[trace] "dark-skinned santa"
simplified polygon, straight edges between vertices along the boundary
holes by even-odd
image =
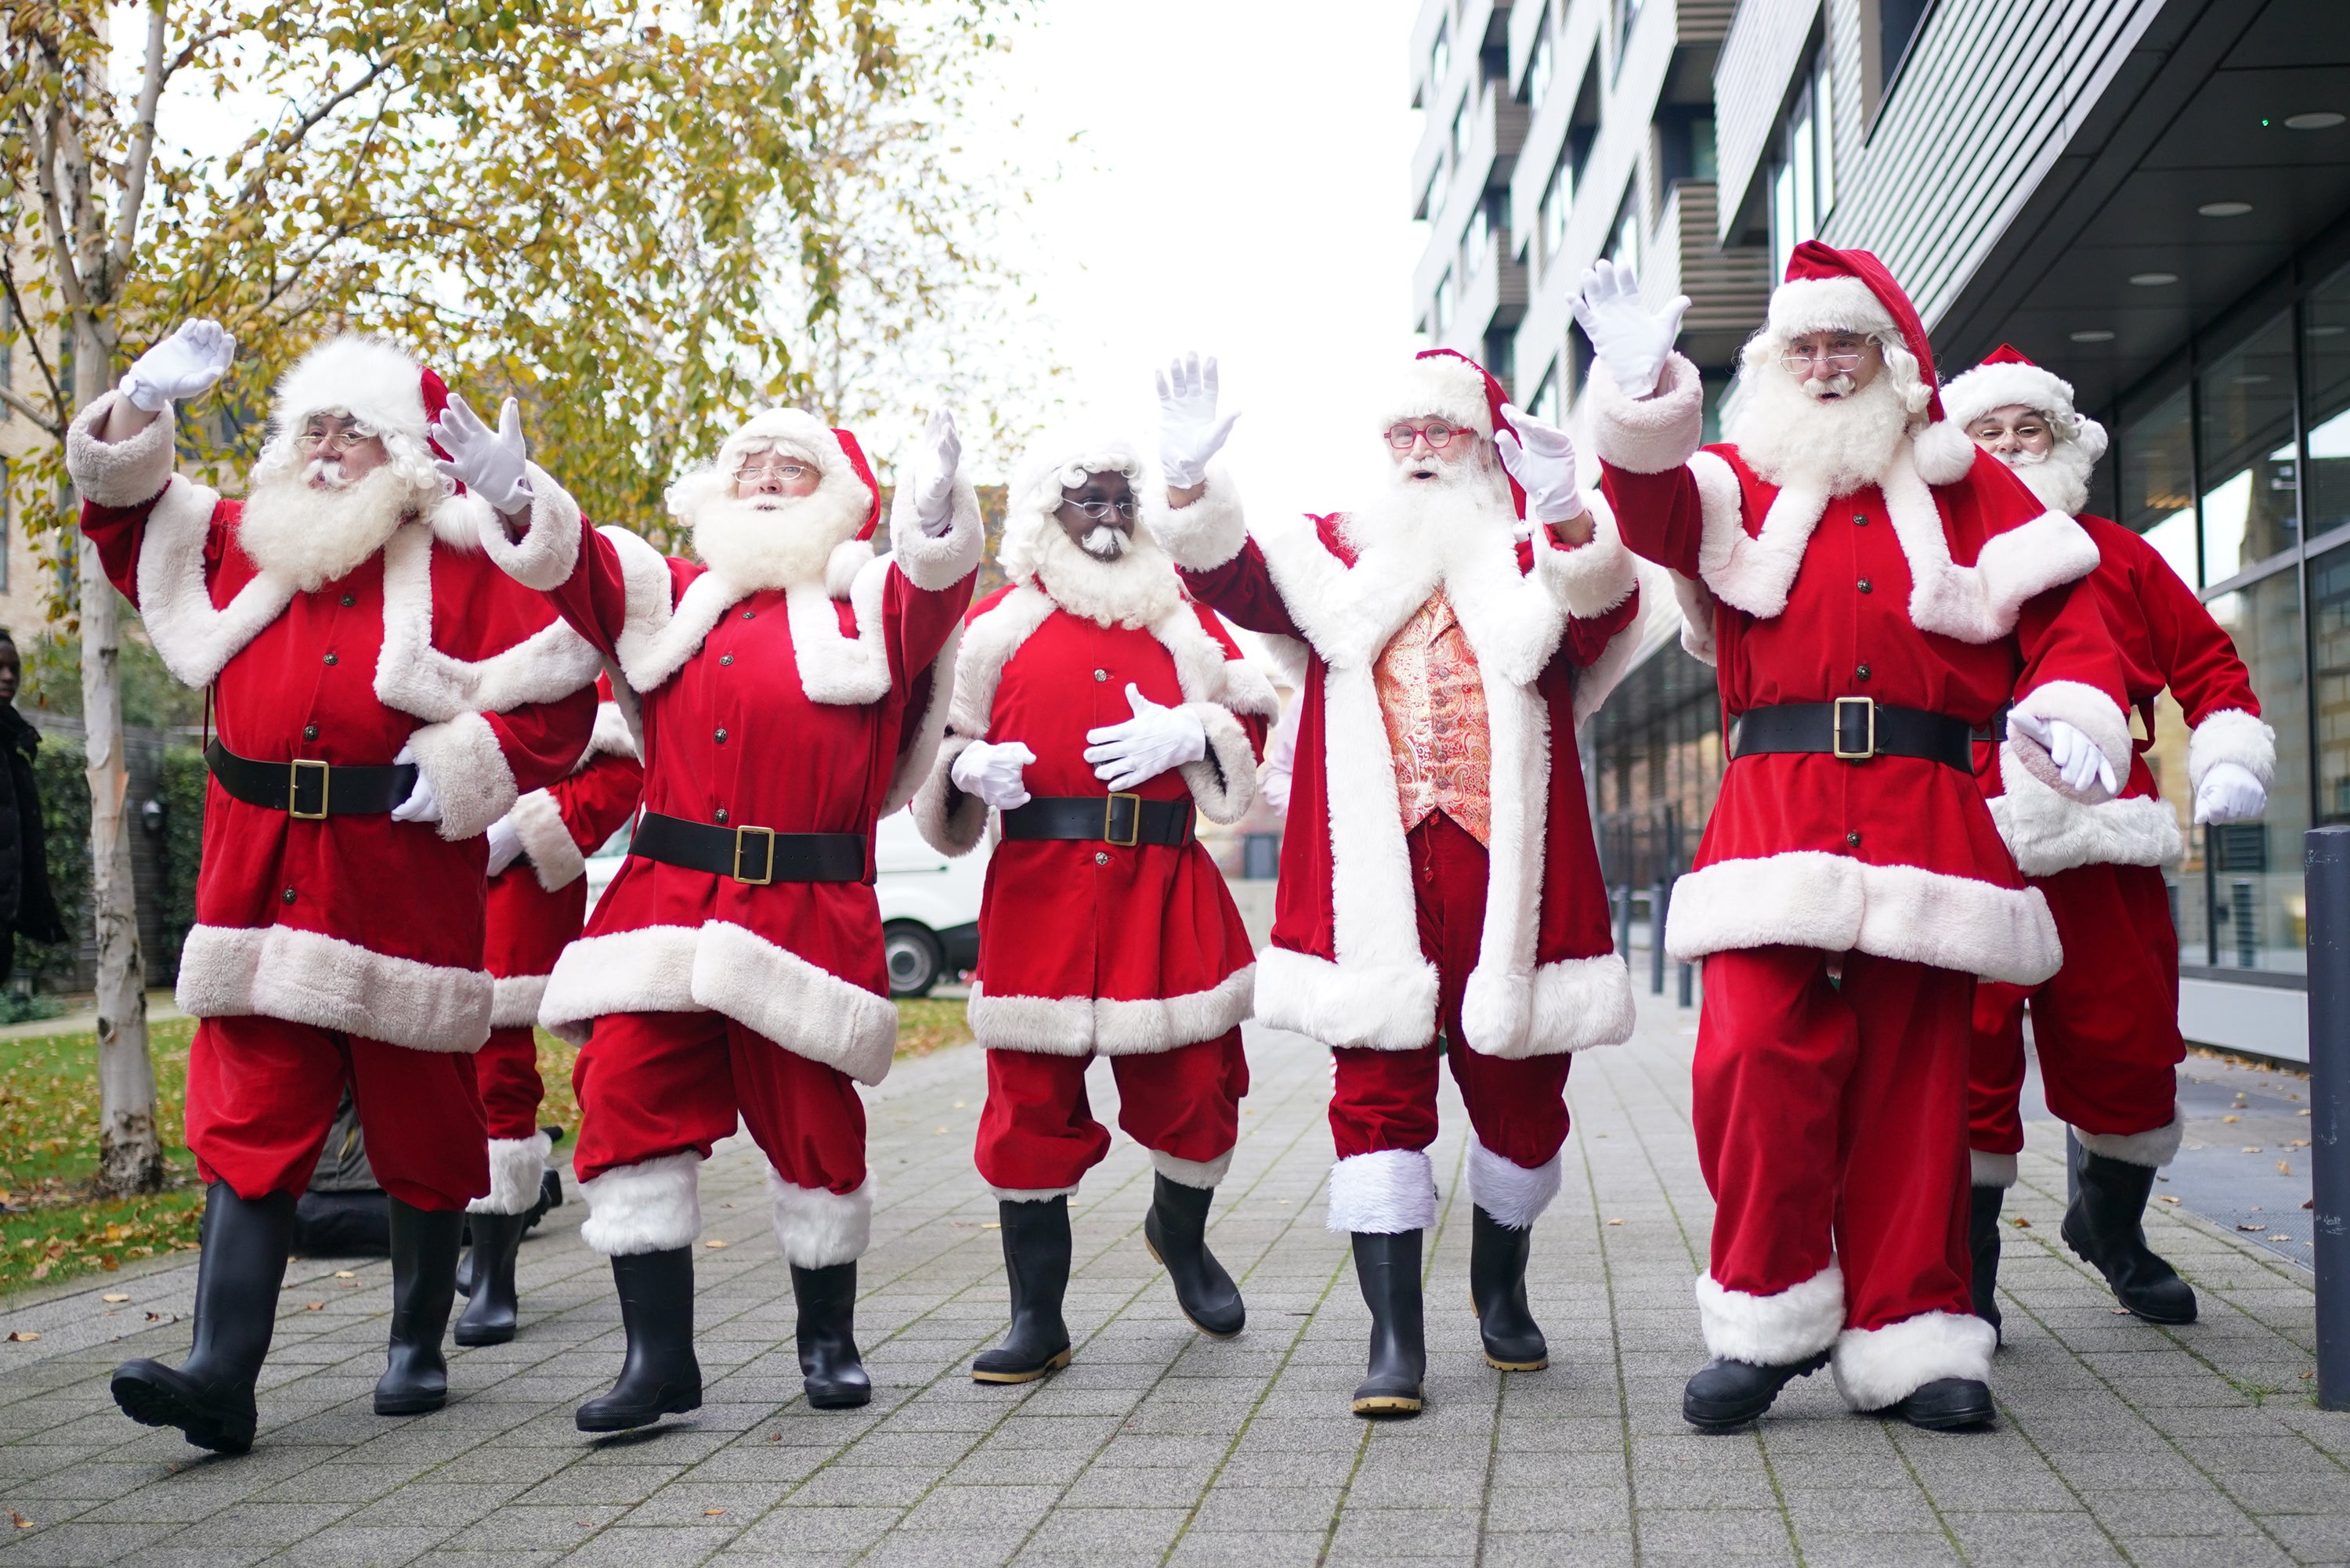
[[[1717,1203],[1709,1270],[1696,1288],[1709,1364],[1689,1381],[1683,1415],[1700,1428],[1726,1429],[1760,1417],[1788,1380],[1829,1363],[1846,1402],[1938,1429],[1988,1422],[1993,1330],[1972,1314],[1969,1287],[1964,1102],[1974,976],[2037,984],[2057,970],[2059,946],[2044,898],[2014,869],[1973,776],[1972,738],[2012,701],[2010,730],[2042,742],[2069,789],[2109,794],[2130,759],[2117,664],[2093,594],[2069,587],[2096,566],[2095,545],[2070,517],[2050,511],[1941,415],[1925,334],[1907,296],[1875,256],[1804,242],[1745,350],[1724,443],[1700,448],[1704,395],[1695,368],[1670,350],[1686,299],[1652,312],[1627,269],[1603,263],[1585,279],[1575,310],[1598,359],[1589,396],[1604,485],[1630,547],[1674,572],[1693,649],[1716,664],[1731,756],[1691,872],[1678,882],[1665,935],[1669,953],[1705,967],[1692,1106],[1701,1167]]]
[[[212,1449],[242,1451],[255,1432],[255,1393],[302,1193],[348,1085],[389,1210],[394,1293],[387,1369],[374,1393],[379,1414],[438,1409],[448,1393],[442,1345],[466,1205],[491,1189],[473,1054],[489,1033],[495,985],[484,965],[485,830],[529,790],[563,777],[590,733],[596,654],[488,561],[477,541],[486,505],[436,473],[427,429],[446,394],[438,377],[388,343],[348,336],[320,345],[286,373],[274,393],[267,437],[241,503],[173,472],[174,404],[207,389],[231,363],[234,343],[213,323],[192,322],[135,363],[119,389],[76,417],[68,462],[85,499],[81,525],[110,580],[139,605],[149,638],[175,679],[213,694],[204,845],[177,999],[199,1021],[189,1063],[186,1137],[207,1189],[192,1354],[176,1368],[137,1359],[116,1371],[112,1392],[126,1414]]]
[[[1005,1341],[973,1362],[976,1381],[1022,1383],[1067,1363],[1071,1344],[1061,1309],[1072,1256],[1067,1200],[1111,1142],[1087,1105],[1084,1075],[1095,1056],[1108,1057],[1119,1088],[1119,1123],[1150,1151],[1156,1177],[1144,1241],[1168,1272],[1182,1313],[1204,1334],[1228,1338],[1244,1326],[1241,1294],[1206,1244],[1207,1213],[1236,1143],[1247,1074],[1239,1025],[1249,1015],[1255,970],[1246,929],[1213,857],[1196,837],[1197,818],[1235,823],[1253,800],[1259,748],[1278,701],[1211,612],[1190,602],[1163,548],[1135,526],[1146,468],[1135,447],[1115,437],[1077,431],[1033,446],[1014,473],[999,561],[1010,585],[972,611],[959,655],[946,741],[914,809],[924,836],[945,854],[969,852],[997,815],[1000,839],[989,861],[969,1015],[973,1034],[988,1051],[988,1087],[975,1148],[978,1169],[997,1198],[1014,1314]]]
[[[582,1239],[612,1260],[628,1345],[617,1385],[576,1412],[581,1430],[625,1430],[700,1406],[702,1379],[692,1346],[692,1248],[699,1235],[698,1167],[741,1119],[768,1159],[774,1226],[795,1286],[797,1350],[812,1407],[860,1407],[871,1392],[852,1334],[857,1261],[868,1242],[874,1194],[858,1089],[888,1073],[897,1033],[872,875],[875,822],[910,797],[934,754],[951,681],[952,654],[983,546],[980,516],[951,420],[934,414],[914,475],[897,486],[888,556],[874,555],[880,492],[856,437],[794,409],[759,412],[724,441],[713,463],[672,485],[668,504],[700,558],[667,557],[626,529],[593,529],[550,477],[527,462],[518,416],[509,402],[494,432],[456,401],[438,429],[467,483],[489,496],[514,494],[483,533],[491,556],[553,605],[619,670],[618,695],[639,713],[644,800],[624,866],[550,975],[538,1014],[542,1026],[585,1038],[573,1075],[583,1119],[573,1164],[589,1210]]]
[[[1467,1167],[1474,1215],[1469,1282],[1487,1361],[1504,1371],[1543,1368],[1548,1349],[1524,1294],[1532,1226],[1558,1191],[1571,1052],[1627,1038],[1635,1020],[1627,971],[1614,951],[1575,733],[1629,659],[1639,597],[1634,560],[1617,538],[1604,502],[1585,503],[1563,436],[1507,409],[1499,385],[1465,357],[1438,349],[1416,358],[1378,421],[1392,460],[1388,487],[1357,512],[1244,523],[1228,479],[1203,463],[1220,438],[1214,379],[1180,365],[1162,389],[1163,445],[1198,462],[1168,462],[1167,511],[1151,518],[1195,596],[1244,628],[1301,643],[1302,702],[1271,945],[1258,955],[1256,1016],[1333,1047],[1331,1230],[1347,1233],[1372,1324],[1367,1372],[1352,1402],[1362,1417],[1411,1416],[1424,1404],[1421,1233],[1434,1222],[1438,1074],[1448,1064],[1472,1123]]]
[[[2184,850],[2175,808],[2160,795],[2142,753],[2153,743],[2157,698],[2168,688],[2190,726],[2186,769],[2197,824],[2249,821],[2262,813],[2275,745],[2233,640],[2149,543],[2121,524],[2085,514],[2089,474],[2107,444],[2103,427],[2075,411],[2071,385],[2005,346],[1941,389],[1947,415],[2023,482],[2050,511],[2074,516],[2098,548],[2099,563],[2088,579],[2118,650],[2129,705],[2145,722],[2118,798],[2091,805],[2065,790],[2030,746],[2007,745],[1980,776],[1996,821],[2021,869],[2047,899],[2063,948],[2063,968],[2038,986],[1985,981],[1976,989],[1969,1113],[1973,1179],[1970,1231],[1975,1311],[1997,1327],[1998,1213],[2023,1142],[2020,1104],[2026,1065],[2021,1023],[2027,1002],[2049,1108],[2074,1129],[2081,1149],[2076,1192],[2063,1220],[2063,1239],[2106,1276],[2118,1302],[2143,1319],[2169,1324],[2194,1321],[2194,1290],[2146,1245],[2141,1220],[2156,1172],[2179,1147],[2175,1069],[2186,1052],[2178,1023],[2179,950],[2162,869]]]

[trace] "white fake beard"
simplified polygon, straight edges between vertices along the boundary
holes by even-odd
[[[2060,439],[2043,456],[2035,457],[2020,452],[2001,459],[2049,510],[2074,516],[2086,506],[2089,475],[2094,466],[2077,442]]]
[[[339,472],[339,466],[316,458],[297,471],[287,471],[255,483],[245,500],[237,531],[239,545],[258,567],[291,578],[302,591],[310,592],[353,571],[383,547],[406,517],[423,514],[441,500],[437,492],[427,492],[390,464],[380,465],[358,480],[335,483],[328,488],[313,488],[310,476]]]
[[[855,535],[864,517],[821,489],[807,497],[716,495],[702,503],[691,524],[694,548],[707,567],[735,587],[751,591],[824,585],[832,551]]]
[[[1741,391],[1723,434],[1758,475],[1773,484],[1814,483],[1829,495],[1845,494],[1877,483],[1907,430],[1910,417],[1901,390],[1889,372],[1881,372],[1864,389],[1832,400],[1823,400],[1773,362],[1755,372],[1741,371]]]
[[[1098,557],[1073,540],[1058,525],[1048,521],[1036,538],[1035,578],[1038,588],[1059,607],[1105,627],[1143,628],[1152,625],[1181,607],[1182,597],[1173,561],[1148,531],[1138,529],[1113,560]],[[1106,529],[1096,529],[1089,539]]]
[[[1498,532],[1514,535],[1517,521],[1505,480],[1496,464],[1474,460],[1437,463],[1434,480],[1412,479],[1408,464],[1392,466],[1388,484],[1373,501],[1345,515],[1344,531],[1358,549],[1392,551],[1413,556],[1435,566],[1451,558],[1459,546],[1486,540]]]

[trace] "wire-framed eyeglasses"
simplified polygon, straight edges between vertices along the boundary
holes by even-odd
[[[375,433],[355,419],[335,420],[323,417],[314,417],[306,422],[296,437],[296,446],[310,452],[329,451],[338,453],[346,452],[369,440],[374,439]]]
[[[1424,437],[1432,450],[1442,452],[1461,438],[1473,436],[1473,431],[1453,426],[1444,421],[1431,421],[1422,427],[1399,422],[1384,431],[1384,438],[1391,449],[1400,452],[1410,451],[1418,439]]]
[[[1118,501],[1063,499],[1062,505],[1076,509],[1096,523],[1107,523],[1113,515],[1130,521],[1136,515],[1137,503],[1131,497]]]
[[[1838,345],[1810,353],[1797,347],[1782,354],[1781,362],[1788,371],[1800,376],[1817,366],[1831,375],[1851,374],[1856,371],[1866,353],[1866,344],[1863,343],[1848,347]]]
[[[785,457],[768,460],[745,462],[735,472],[736,482],[755,483],[769,479],[794,482],[811,472],[810,465],[803,460]]]

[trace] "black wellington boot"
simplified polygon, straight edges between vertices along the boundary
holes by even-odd
[[[1205,1245],[1204,1232],[1214,1189],[1189,1187],[1159,1174],[1155,1177],[1154,1199],[1143,1223],[1146,1244],[1154,1259],[1167,1270],[1180,1310],[1194,1327],[1211,1337],[1228,1338],[1240,1334],[1245,1324],[1245,1307],[1235,1282]]]
[[[426,1211],[395,1198],[388,1198],[391,1252],[393,1303],[385,1371],[374,1389],[374,1411],[380,1416],[415,1415],[440,1409],[447,1399],[447,1367],[442,1346],[454,1297],[454,1276],[467,1216],[463,1210]]]
[[[683,1248],[612,1257],[611,1263],[628,1345],[621,1374],[610,1392],[582,1404],[576,1412],[576,1426],[586,1432],[620,1431],[655,1424],[663,1415],[692,1411],[702,1405],[702,1380],[692,1345],[694,1294],[692,1251]]]
[[[1712,1360],[1688,1381],[1684,1394],[1684,1419],[1702,1431],[1716,1432],[1731,1430],[1760,1418],[1771,1407],[1786,1382],[1813,1374],[1827,1365],[1829,1354],[1825,1350],[1796,1363],[1765,1366],[1724,1359]]]
[[[2074,1251],[2102,1272],[2119,1303],[2138,1317],[2156,1324],[2180,1324],[2195,1322],[2199,1312],[2193,1290],[2168,1262],[2146,1246],[2141,1220],[2156,1174],[2154,1168],[2083,1151],[2078,1168],[2078,1193],[2063,1220],[2062,1236]]]
[[[1995,1297],[2001,1246],[1998,1224],[2004,1196],[2003,1187],[1975,1185],[1970,1188],[1969,1241],[1971,1262],[1971,1300],[1975,1314],[1991,1324],[2003,1344],[2002,1315]]]
[[[1481,1206],[1474,1207],[1470,1278],[1472,1303],[1479,1318],[1481,1335],[1488,1365],[1501,1371],[1535,1371],[1548,1366],[1546,1338],[1530,1313],[1525,1288],[1525,1272],[1530,1253],[1531,1231],[1508,1227]]]
[[[1416,1230],[1390,1234],[1353,1232],[1352,1244],[1359,1286],[1372,1317],[1367,1376],[1354,1393],[1352,1413],[1366,1417],[1412,1417],[1423,1410],[1426,1360],[1420,1269],[1421,1232]]]
[[[1981,1380],[1951,1377],[1934,1380],[1920,1386],[1896,1405],[1891,1412],[1913,1426],[1930,1430],[1951,1430],[1987,1426],[1997,1415],[1988,1386]]]
[[[475,1241],[469,1213],[468,1223],[463,1240],[464,1249],[454,1275],[454,1290],[458,1296],[470,1299],[473,1290],[473,1282],[476,1259],[474,1249]]]
[[[124,1363],[113,1375],[110,1392],[123,1413],[144,1425],[178,1428],[196,1446],[234,1455],[249,1449],[256,1428],[255,1384],[272,1338],[277,1302],[294,1231],[296,1198],[278,1193],[250,1201],[239,1198],[224,1181],[209,1187],[203,1213],[192,1351],[177,1369],[143,1357]]]
[[[974,1358],[971,1374],[975,1382],[1003,1384],[1025,1383],[1070,1364],[1073,1350],[1062,1313],[1073,1250],[1066,1194],[1042,1201],[999,1201],[1000,1231],[1010,1288],[1011,1324],[1002,1344]]]
[[[797,1310],[795,1342],[809,1406],[822,1409],[856,1408],[869,1403],[872,1389],[854,1339],[854,1309],[857,1293],[857,1264],[853,1262],[816,1269],[791,1268],[791,1276]]]
[[[508,1215],[475,1212],[468,1216],[473,1242],[468,1254],[473,1275],[467,1306],[454,1327],[452,1337],[462,1347],[506,1344],[516,1335],[518,1307],[515,1271],[518,1250],[527,1220],[527,1214]]]

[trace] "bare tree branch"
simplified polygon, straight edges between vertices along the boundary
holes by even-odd
[[[54,406],[61,414],[69,405],[54,369],[41,349],[37,333],[33,330],[14,276],[13,265],[5,251],[0,251],[0,288],[4,288],[10,307],[11,318],[26,343],[47,388]]]
[[[126,271],[132,258],[151,157],[159,107],[165,77],[164,55],[168,41],[168,0],[150,0],[147,53],[130,140],[112,251],[112,272],[118,275]]]
[[[66,426],[40,410],[37,406],[5,386],[0,386],[0,400],[32,421],[40,430],[53,440],[63,441],[67,432]]]

